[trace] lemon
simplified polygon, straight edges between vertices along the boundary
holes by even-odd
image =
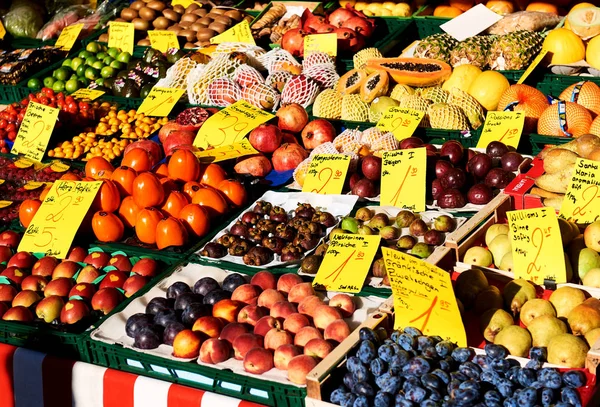
[[[496,110],[500,99],[505,90],[509,88],[510,84],[504,75],[496,71],[485,71],[476,77],[469,87],[468,93],[472,96],[488,111]]]
[[[471,84],[482,72],[480,68],[476,66],[468,64],[464,64],[455,68],[450,76],[442,86],[445,91],[450,92],[454,88],[458,88],[467,93]]]

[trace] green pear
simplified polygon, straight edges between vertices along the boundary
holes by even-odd
[[[490,226],[486,232],[485,238],[486,246],[488,246],[489,248],[490,243],[499,235],[508,235],[509,231],[509,228],[507,224],[495,224]]]
[[[581,290],[577,288],[566,286],[568,287],[560,287],[552,293],[549,299],[556,311],[557,317],[561,318],[563,317],[567,317],[573,308],[585,301],[585,293]]]
[[[505,304],[513,313],[513,315],[517,315],[521,310],[522,306],[529,300],[536,298],[536,288],[530,283],[523,279],[515,279],[506,284],[504,288],[503,293]]]
[[[512,249],[510,239],[507,235],[502,234],[495,237],[493,241],[488,245],[488,249],[492,252],[493,260],[495,266],[499,267],[501,261],[505,254],[509,253]]]
[[[566,282],[568,282],[572,281],[573,277],[573,269],[572,269],[570,260],[566,252],[564,254],[565,267],[566,275]]]
[[[501,345],[508,349],[508,350],[512,356],[527,357],[532,344],[532,338],[529,332],[525,329],[517,325],[512,325],[501,330],[495,337],[494,344]]]
[[[485,267],[489,267],[493,264],[492,254],[489,250],[480,246],[473,246],[467,250],[464,256],[463,261],[465,263]]]
[[[584,248],[579,251],[578,256],[576,259],[577,267],[577,271],[580,279],[583,280],[587,272],[592,269],[596,268],[600,268],[600,254],[593,250],[589,248]]]
[[[585,367],[585,363],[589,346],[583,339],[572,334],[564,333],[553,337],[550,341],[547,348],[548,354],[548,362],[554,364],[570,368],[581,368]]]
[[[573,334],[582,336],[593,329],[600,328],[600,300],[593,298],[589,298],[572,309],[568,316],[567,320]]]
[[[588,270],[584,277],[582,279],[582,284],[585,286],[589,287],[600,288],[600,268],[594,268],[589,270]]]
[[[480,315],[489,309],[495,309],[503,307],[503,299],[502,295],[500,291],[496,286],[490,285],[489,287],[480,292],[475,301],[474,309],[476,314]]]
[[[513,257],[512,250],[504,255],[499,266],[499,269],[510,272],[513,272],[514,268],[513,261]]]
[[[478,269],[469,269],[459,274],[455,283],[454,290],[457,298],[461,300],[465,308],[467,309],[471,308],[480,292],[486,289],[489,285],[488,281],[483,272]]]
[[[480,324],[480,328],[485,339],[490,342],[494,343],[497,334],[505,328],[514,324],[514,319],[510,314],[502,309],[489,309],[481,315]]]
[[[590,347],[591,349],[600,339],[600,328],[596,328],[587,332],[584,336],[586,341]]]
[[[561,320],[551,315],[543,315],[534,319],[527,327],[532,337],[532,345],[538,347],[547,347],[549,342],[554,336],[568,332],[567,325]]]
[[[526,302],[521,309],[520,314],[520,319],[525,326],[529,327],[530,323],[537,318],[543,315],[548,315],[556,317],[556,312],[553,306],[548,300],[535,298]]]
[[[584,239],[582,234],[572,240],[568,246],[566,251],[568,254],[571,261],[571,265],[574,270],[578,270],[579,266],[578,262],[579,260],[579,253],[582,249],[586,248]]]
[[[573,239],[575,237],[573,233],[573,230],[569,222],[564,219],[560,218],[556,218],[558,219],[559,227],[560,232],[563,245],[563,246],[567,246]]]
[[[584,239],[586,247],[587,247],[597,252],[600,252],[600,221],[595,221],[586,227],[584,234]]]

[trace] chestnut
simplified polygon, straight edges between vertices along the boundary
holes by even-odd
[[[213,242],[209,242],[211,243],[207,243],[200,253],[203,256],[213,258],[220,258],[224,257],[227,253],[226,247],[221,244]]]
[[[326,228],[333,227],[336,223],[336,218],[330,213],[328,212],[324,212],[318,211],[313,215],[312,220],[314,222],[316,222],[322,225]]]
[[[274,221],[277,222],[287,222],[288,220],[288,216],[286,210],[279,206],[275,206],[270,210],[269,214],[269,218]]]
[[[253,210],[255,212],[258,214],[263,215],[268,215],[272,208],[272,204],[268,202],[264,201],[258,201],[255,206]]]
[[[297,208],[295,210],[296,215],[301,218],[308,219],[312,219],[312,218],[316,212],[316,211],[310,204],[304,203],[299,203]]]
[[[265,237],[262,241],[262,246],[263,246],[271,250],[277,254],[281,254],[283,248],[285,247],[286,243],[283,239],[276,237]]]
[[[241,241],[237,242],[230,246],[228,250],[230,255],[235,256],[242,256],[246,254],[253,247],[252,243],[246,240],[239,240]]]
[[[274,260],[274,253],[270,249],[260,246],[254,246],[243,256],[243,260],[246,265],[261,266],[268,264]]]

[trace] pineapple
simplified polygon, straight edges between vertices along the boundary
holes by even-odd
[[[490,48],[496,36],[474,36],[458,43],[453,49],[450,54],[450,64],[455,67],[465,64],[470,64],[483,69],[487,66],[487,59]]]
[[[414,51],[414,56],[418,58],[426,58],[437,59],[448,63],[450,59],[450,52],[455,47],[458,42],[457,40],[448,34],[445,33],[441,34],[435,34],[427,37],[420,41]]]
[[[499,36],[495,42],[491,47],[486,61],[492,70],[518,70],[525,69],[530,63],[533,58],[538,54],[542,47],[543,39],[542,35],[536,32],[522,30]]]

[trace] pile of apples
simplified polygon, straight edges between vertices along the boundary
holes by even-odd
[[[109,313],[126,298],[132,296],[161,270],[158,262],[149,258],[143,258],[133,264],[129,257],[120,253],[112,255],[99,251],[89,251],[81,247],[73,247],[64,261],[50,256],[38,258],[28,252],[14,252],[18,246],[21,236],[13,231],[6,231],[0,234],[0,261],[2,270],[0,277],[4,277],[0,289],[0,315],[4,321],[39,322],[70,325]]]

